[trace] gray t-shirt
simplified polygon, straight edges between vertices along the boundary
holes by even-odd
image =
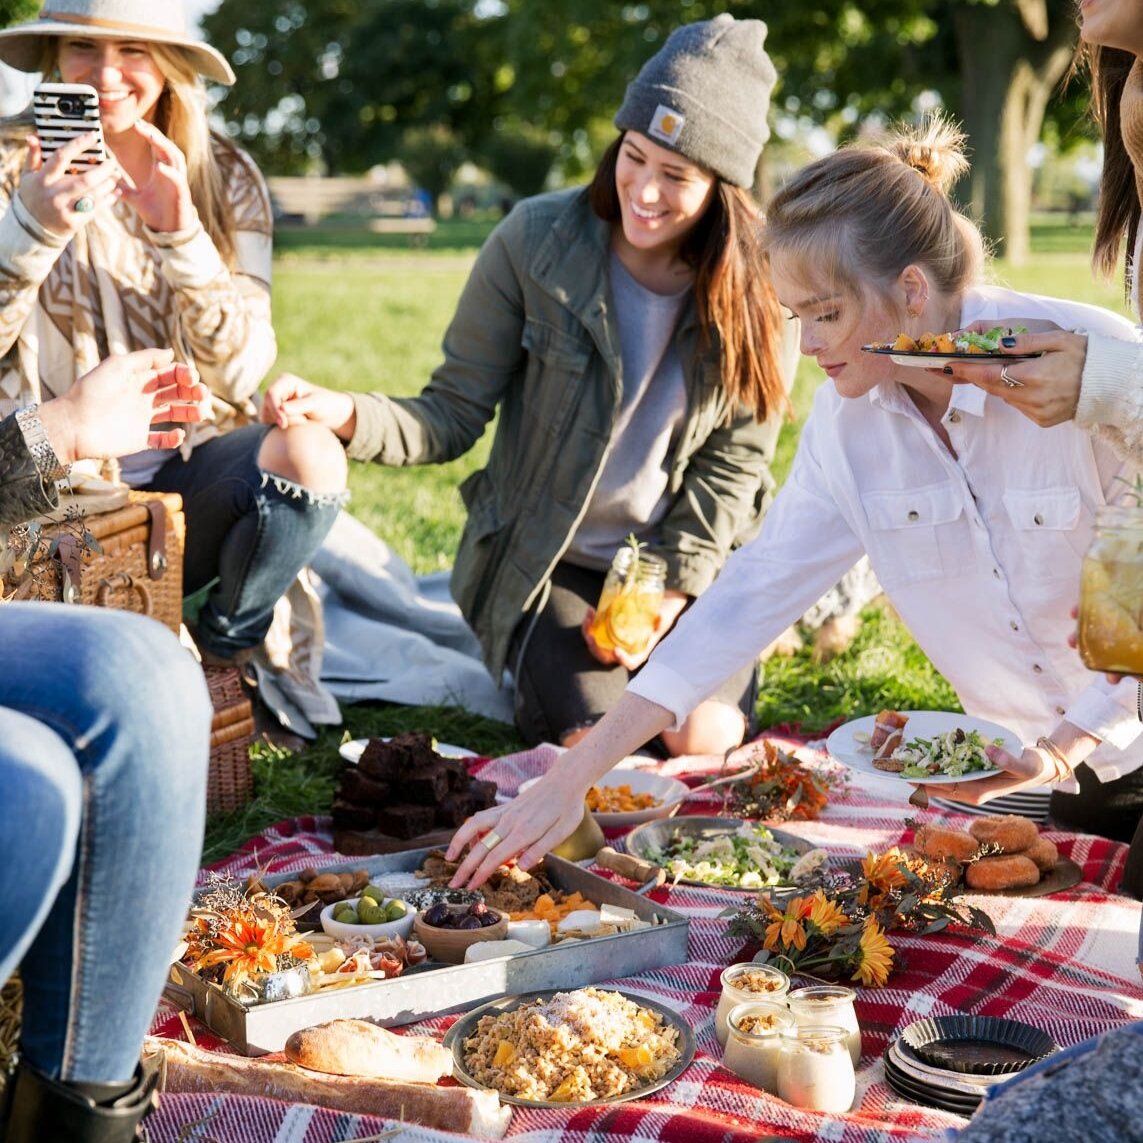
[[[657,526],[668,510],[669,457],[686,415],[687,389],[673,335],[691,287],[673,295],[658,295],[635,280],[613,252],[610,259],[610,281],[621,349],[622,391],[620,411],[600,476],[584,517],[565,556],[573,564],[600,569],[607,569],[616,550],[632,531],[642,540],[654,542],[657,538]]]

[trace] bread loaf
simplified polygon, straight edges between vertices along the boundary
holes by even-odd
[[[284,1052],[288,1060],[305,1068],[329,1074],[408,1080],[430,1083],[452,1073],[452,1056],[450,1051],[432,1039],[398,1035],[367,1021],[354,1019],[339,1019],[292,1033],[286,1042]]]
[[[511,1109],[501,1105],[495,1092],[459,1087],[438,1087],[431,1084],[318,1074],[281,1061],[211,1053],[182,1042],[148,1037],[143,1051],[146,1058],[160,1052],[163,1060],[161,1090],[172,1093],[233,1094],[265,1098],[372,1116],[485,1138],[501,1139],[510,1124]]]

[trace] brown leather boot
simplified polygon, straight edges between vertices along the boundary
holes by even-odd
[[[130,1088],[104,1101],[85,1093],[82,1085],[74,1085],[51,1079],[29,1065],[22,1063],[9,1078],[4,1091],[4,1108],[0,1116],[0,1143],[46,1143],[50,1141],[73,1143],[132,1143],[145,1137],[139,1133],[139,1122],[157,1105],[158,1070],[145,1071],[139,1066]]]

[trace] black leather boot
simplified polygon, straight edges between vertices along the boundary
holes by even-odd
[[[51,1079],[22,1062],[9,1079],[4,1092],[4,1110],[0,1118],[0,1143],[117,1143],[130,1143],[144,1137],[137,1133],[139,1123],[157,1104],[158,1071],[146,1073],[140,1066],[130,1087],[109,1099],[98,1101],[78,1086]]]

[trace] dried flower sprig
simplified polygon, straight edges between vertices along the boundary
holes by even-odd
[[[268,893],[245,894],[227,880],[218,879],[191,914],[190,925],[185,936],[186,950],[182,960],[194,971],[219,983],[234,996],[256,992],[256,977],[298,966],[314,958],[313,949],[296,930],[294,921],[287,903]]]
[[[858,871],[820,868],[800,885],[798,895],[777,897],[769,890],[761,892],[753,903],[729,912],[729,934],[761,947],[759,960],[773,963],[785,971],[836,979],[844,976],[870,987],[883,987],[891,974],[895,952],[886,934],[896,929],[929,934],[954,923],[995,934],[991,919],[981,910],[956,899],[958,886],[950,870],[892,848],[883,854],[868,853]]]
[[[742,760],[740,751],[735,756],[736,761],[748,760],[754,768],[742,778],[728,785],[723,802],[723,812],[738,817],[773,822],[817,819],[832,795],[845,789],[847,782],[847,772],[840,766],[809,767],[771,741],[763,740],[752,745],[750,757]]]

